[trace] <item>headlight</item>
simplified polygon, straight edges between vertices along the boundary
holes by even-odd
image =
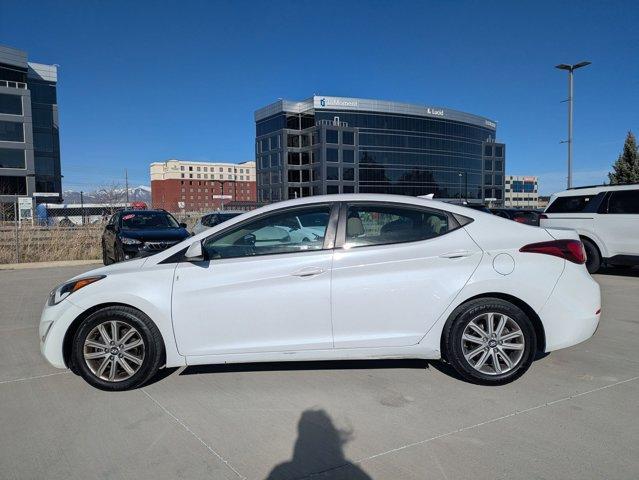
[[[135,245],[143,243],[142,242],[136,239],[125,237],[121,237],[120,239],[123,244],[131,245]]]
[[[105,274],[100,276],[88,277],[68,282],[61,285],[53,289],[49,294],[48,305],[52,306],[56,305],[66,298],[74,292],[90,284],[105,278]]]

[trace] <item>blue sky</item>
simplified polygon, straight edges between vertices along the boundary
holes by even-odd
[[[0,43],[28,51],[31,61],[59,64],[59,97],[64,188],[89,190],[94,185],[121,181],[126,166],[132,184],[149,184],[148,163],[173,158],[238,162],[254,158],[254,110],[281,97],[301,100],[314,94],[376,98],[443,106],[479,114],[498,121],[498,139],[507,143],[507,173],[539,175],[542,193],[551,193],[565,186],[566,147],[558,142],[566,137],[566,74],[553,68],[557,64],[590,60],[594,64],[575,73],[575,184],[600,183],[621,150],[626,131],[639,132],[639,1],[539,1],[383,2],[379,1],[203,2],[189,1],[135,2],[71,0],[53,2],[0,0]]]

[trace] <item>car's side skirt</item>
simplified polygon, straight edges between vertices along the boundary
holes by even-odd
[[[313,350],[274,352],[224,354],[220,355],[186,356],[187,365],[238,363],[265,362],[306,361],[337,360],[397,359],[405,358],[410,359],[440,359],[440,352],[424,344],[411,345],[413,346],[340,349]]]

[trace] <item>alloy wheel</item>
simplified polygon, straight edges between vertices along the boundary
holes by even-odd
[[[475,370],[488,375],[501,375],[513,370],[519,363],[523,357],[525,346],[524,334],[518,324],[510,317],[504,314],[496,312],[487,312],[476,317],[469,322],[464,329],[461,341],[463,354],[466,360]]]
[[[132,377],[141,367],[144,361],[145,353],[145,343],[139,331],[127,323],[115,320],[110,320],[99,324],[91,330],[84,341],[83,354],[86,364],[93,374],[100,379],[111,382],[118,382]]]

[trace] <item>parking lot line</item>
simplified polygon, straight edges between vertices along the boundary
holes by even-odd
[[[224,458],[191,429],[181,420],[152,396],[142,387],[142,392],[158,407],[180,425],[197,440],[219,460],[228,468],[242,480],[247,480],[247,477],[244,476],[239,472]]]
[[[411,443],[366,457],[361,458],[352,462],[357,465],[387,455],[428,443],[443,438],[491,424],[537,410],[571,400],[634,381],[639,380],[639,376],[635,376],[630,378],[616,382],[583,392],[568,396],[521,410],[518,410],[502,416],[457,429],[416,442]],[[304,480],[342,469],[347,465],[341,465],[320,472],[316,472],[298,479],[299,480]]]
[[[30,380],[39,379],[52,376],[60,375],[64,374],[69,373],[69,369],[64,371],[41,375],[25,377],[16,379],[12,379],[8,380],[0,381],[0,384],[3,384],[19,382]]]

